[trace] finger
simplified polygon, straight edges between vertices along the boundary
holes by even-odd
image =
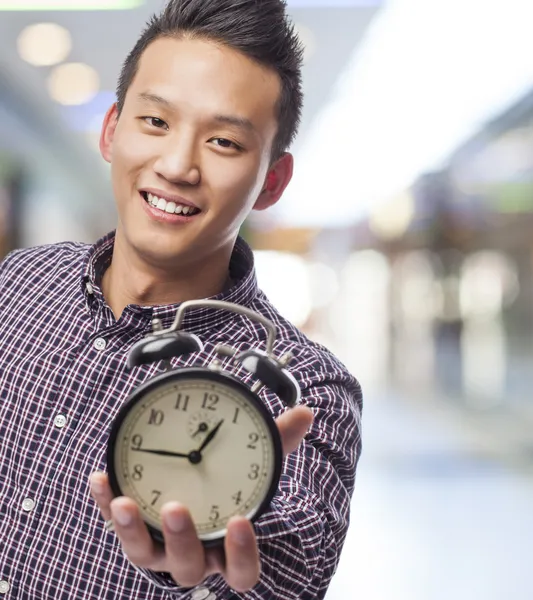
[[[176,502],[169,502],[164,505],[161,512],[165,542],[165,546],[168,568],[174,579],[181,585],[187,587],[194,587],[203,581],[206,576],[206,563],[203,545],[199,539],[189,511],[183,506]]]
[[[134,501],[130,498],[126,497],[118,497],[113,500],[110,505],[112,518],[114,523],[115,532],[121,542],[124,552],[132,563],[140,567],[156,570],[160,570],[163,565],[164,551],[156,545],[151,537],[145,524],[141,518],[138,508]]]
[[[223,545],[222,546],[204,549],[205,554],[206,566],[206,575],[218,574],[219,573],[224,573],[226,564],[225,555]]]
[[[111,513],[110,504],[114,497],[108,481],[108,477],[105,473],[99,472],[94,472],[90,478],[90,488],[92,496],[97,503],[99,507],[104,520],[111,520]]]
[[[279,416],[276,420],[277,425],[279,429],[282,441],[284,456],[295,450],[307,433],[313,422],[313,413],[310,408],[303,406],[296,406]]]
[[[246,592],[255,586],[259,580],[260,572],[260,563],[259,552],[253,527],[249,520],[242,517],[233,517],[228,524],[228,529],[225,541],[226,561],[226,571],[225,578],[231,588],[239,592]]]

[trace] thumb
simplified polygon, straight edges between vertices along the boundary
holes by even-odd
[[[280,434],[282,443],[284,456],[290,453],[296,449],[308,431],[313,421],[313,414],[310,408],[303,406],[296,406],[279,416],[276,421]]]

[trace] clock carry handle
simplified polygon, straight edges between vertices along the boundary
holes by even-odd
[[[273,354],[273,348],[276,335],[276,327],[272,322],[254,311],[243,306],[227,302],[214,300],[192,300],[182,303],[179,307],[174,321],[169,329],[162,329],[160,322],[154,319],[154,331],[132,347],[128,357],[128,367],[132,367],[153,362],[157,360],[169,361],[170,358],[203,350],[202,341],[194,334],[179,330],[187,310],[193,308],[212,308],[241,314],[254,321],[261,323],[267,330],[266,352],[256,349],[249,349],[240,353],[228,346],[220,345],[216,349],[219,355],[230,357],[240,363],[263,384],[253,386],[252,391],[257,392],[264,384],[289,406],[294,406],[300,399],[300,387],[291,373],[284,368],[293,357],[289,353],[278,359]]]
[[[288,405],[293,406],[300,401],[300,388],[294,377],[285,367],[293,357],[289,353],[279,359],[274,356],[273,347],[277,331],[275,325],[268,319],[252,310],[237,304],[214,300],[193,300],[182,303],[179,307],[173,324],[167,332],[178,332],[184,318],[185,312],[191,308],[210,308],[224,310],[243,315],[263,325],[267,331],[266,352],[256,349],[250,349],[240,353],[227,346],[218,346],[217,351],[220,355],[229,356],[243,365],[245,369],[251,373]],[[189,336],[193,335],[179,331],[178,336],[184,335]],[[260,389],[254,386],[253,391]]]
[[[193,308],[210,308],[220,310],[224,310],[243,315],[254,321],[261,323],[267,329],[268,335],[266,344],[267,348],[267,353],[269,356],[272,354],[274,342],[276,335],[276,327],[271,321],[254,311],[243,306],[229,302],[214,300],[190,300],[182,303],[178,308],[174,322],[167,332],[176,331],[180,328],[187,310]]]

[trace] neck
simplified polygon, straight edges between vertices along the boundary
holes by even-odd
[[[107,303],[118,321],[125,307],[130,304],[145,306],[181,303],[188,300],[208,298],[220,293],[229,285],[229,265],[231,253],[226,257],[222,252],[211,260],[198,264],[183,265],[178,269],[171,269],[154,265],[125,250],[116,238],[111,264],[104,274],[101,284],[102,290]]]

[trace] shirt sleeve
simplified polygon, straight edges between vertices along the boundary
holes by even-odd
[[[262,574],[260,582],[252,591],[235,597],[250,600],[265,600],[272,597],[281,600],[317,600],[324,597],[339,560],[349,524],[350,504],[355,481],[355,471],[361,448],[360,432],[362,399],[360,386],[353,380],[349,382],[315,382],[303,391],[303,402],[313,409],[315,419],[311,430],[298,449],[286,458],[278,493],[271,504],[271,508],[257,523],[256,529],[262,558]]]
[[[312,428],[298,449],[286,457],[278,491],[269,509],[255,524],[261,557],[262,571],[259,583],[249,592],[242,594],[231,590],[220,576],[209,577],[200,587],[208,589],[217,599],[268,600],[318,600],[324,597],[339,560],[349,524],[350,503],[355,481],[355,472],[361,449],[361,424],[362,396],[360,387],[356,380],[347,375],[333,378],[315,372],[303,383],[302,402],[313,410],[315,417]],[[175,587],[170,576],[143,571],[155,583],[180,599],[194,598],[194,591]]]

